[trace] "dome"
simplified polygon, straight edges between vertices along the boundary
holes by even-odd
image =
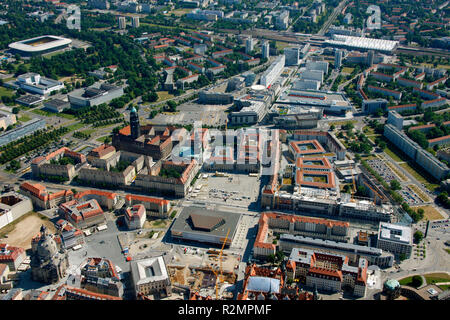
[[[386,288],[390,290],[394,290],[399,287],[400,287],[400,285],[398,281],[394,279],[390,279],[386,281],[384,285],[385,285]]]
[[[46,229],[44,226],[41,230],[42,234],[37,246],[37,253],[40,259],[42,259],[46,260],[51,258],[56,254],[58,253],[58,248],[56,243],[52,237],[48,234],[47,235]]]
[[[132,113],[136,113],[137,111],[134,106],[133,106],[130,112]]]

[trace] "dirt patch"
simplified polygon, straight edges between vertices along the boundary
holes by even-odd
[[[7,230],[8,237],[1,240],[2,243],[6,243],[12,246],[23,247],[21,248],[27,249],[31,248],[31,239],[39,233],[40,229],[43,224],[47,227],[50,233],[57,232],[52,222],[47,219],[42,219],[40,215],[34,212],[28,215],[23,219],[15,223],[13,222],[12,229],[10,224],[1,230],[1,234],[3,234],[3,230],[9,227],[11,231]]]

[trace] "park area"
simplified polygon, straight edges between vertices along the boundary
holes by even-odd
[[[399,281],[400,284],[417,288],[425,284],[428,285],[433,285],[431,284],[437,285],[440,289],[445,290],[449,289],[450,285],[450,275],[446,273],[433,273],[420,276],[411,276],[404,278]],[[422,282],[424,278],[426,283]]]
[[[427,205],[428,206],[423,206],[415,207],[415,209],[417,209],[422,208],[424,211],[424,220],[428,220],[430,221],[443,219],[444,218],[439,211],[435,208],[433,206]]]
[[[2,243],[6,243],[12,246],[23,247],[21,248],[27,249],[31,248],[31,242],[32,238],[36,236],[40,231],[41,226],[44,224],[50,232],[50,233],[54,233],[56,230],[53,224],[46,217],[42,216],[35,212],[30,212],[9,224],[0,230],[0,237],[5,238],[1,240]],[[3,237],[7,236],[7,238]]]

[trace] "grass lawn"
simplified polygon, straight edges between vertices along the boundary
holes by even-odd
[[[158,94],[158,98],[157,102],[163,101],[166,100],[171,99],[175,96],[171,94],[166,91],[158,91],[157,94]]]
[[[438,210],[431,206],[418,206],[420,207],[415,207],[415,209],[422,208],[424,211],[424,220],[439,220],[444,218],[440,213]]]
[[[389,145],[387,145],[386,149],[383,151],[387,154],[395,161],[397,162],[401,162],[403,161],[394,151],[390,149]]]
[[[291,45],[287,42],[280,41],[276,41],[276,48],[279,50],[283,50],[285,48],[290,46]]]
[[[89,135],[96,131],[96,129],[89,129],[81,131],[83,133],[87,135]]]
[[[351,74],[354,70],[354,68],[348,67],[344,67],[342,70],[343,73],[346,73]]]
[[[70,131],[72,131],[80,129],[84,127],[86,125],[82,123],[77,122],[79,123],[77,123],[73,124],[67,127]]]
[[[407,163],[401,163],[400,166],[406,170],[409,173],[416,179],[420,182],[423,183],[427,183],[428,181],[421,175],[411,166]]]
[[[32,118],[27,115],[23,114],[22,116],[18,118],[18,121],[22,122],[26,122],[31,120]]]
[[[357,120],[345,120],[347,121],[343,120],[345,121],[330,121],[329,123],[330,127],[333,123],[336,126],[340,125],[344,125],[350,122],[351,123],[357,123]]]
[[[411,286],[412,280],[412,276],[404,278],[399,281],[400,285],[407,285]]]
[[[10,89],[4,87],[0,87],[0,96],[5,96],[12,97],[14,95],[14,91]]]
[[[105,136],[95,139],[100,142],[104,143],[106,138],[110,137],[108,136]]]
[[[412,189],[424,202],[429,202],[430,200],[430,198],[420,189],[415,185],[412,184],[407,186]]]
[[[444,282],[450,282],[450,275],[449,275],[445,273],[434,273],[425,275],[424,276],[427,282],[427,284],[432,284]],[[444,290],[446,290],[443,288],[447,288],[450,286],[448,285],[443,285],[439,287]]]
[[[54,116],[61,117],[67,119],[74,119],[75,117],[74,115],[62,113],[56,113],[47,111],[40,109],[33,109],[32,112],[39,115],[44,116],[50,117]]]
[[[186,9],[177,9],[169,12],[168,15],[174,14],[175,16],[179,17],[184,15],[192,11],[194,9],[188,8],[184,8]]]
[[[443,249],[449,254],[450,254],[450,249]]]

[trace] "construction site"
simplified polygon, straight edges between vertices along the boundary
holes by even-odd
[[[232,299],[232,292],[225,289],[232,286],[236,281],[237,276],[235,270],[237,269],[240,258],[233,254],[228,254],[223,251],[229,234],[229,231],[225,238],[221,249],[212,249],[204,250],[196,248],[195,249],[186,247],[179,252],[175,252],[172,258],[172,262],[167,265],[168,271],[172,284],[190,287],[191,292],[197,292],[201,295],[219,298]],[[177,263],[183,260],[184,264]]]

